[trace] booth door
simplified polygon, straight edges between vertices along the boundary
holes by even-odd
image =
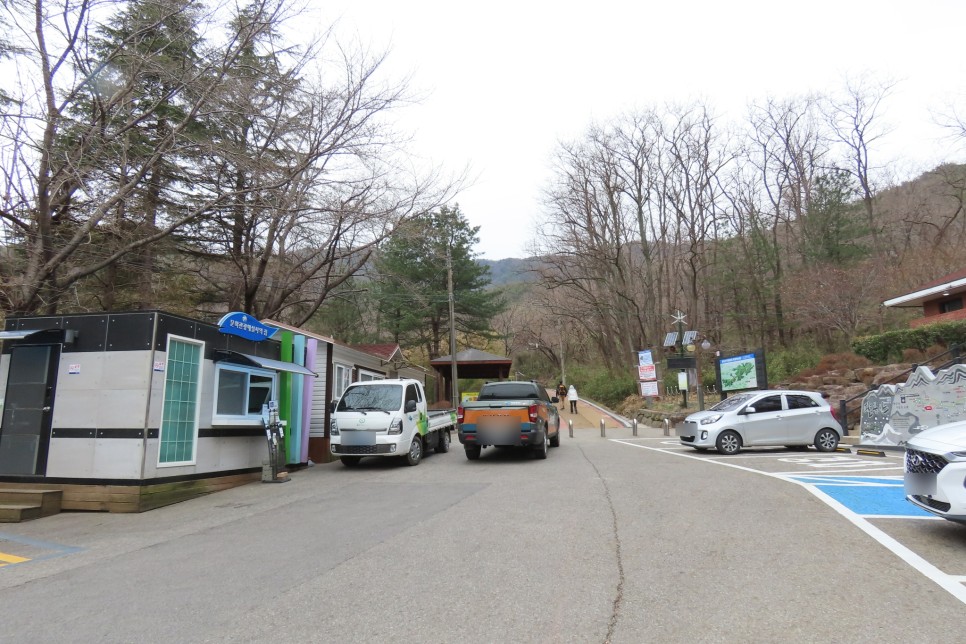
[[[51,429],[53,396],[60,351],[60,345],[35,345],[31,346],[14,346],[11,351],[7,384],[0,427],[0,475],[42,475],[46,473],[47,454]]]

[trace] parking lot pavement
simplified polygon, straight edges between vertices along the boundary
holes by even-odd
[[[748,448],[735,455],[720,455],[713,451],[701,452],[680,444],[675,436],[640,436],[636,438],[613,438],[614,442],[639,448],[706,462],[709,467],[723,466],[760,474],[779,483],[789,483],[802,486],[884,547],[964,603],[966,596],[966,527],[935,517],[906,501],[903,484],[903,453],[898,451],[865,453],[854,447],[843,447],[841,452],[823,453],[812,450],[792,450],[785,448]]]
[[[0,532],[0,567],[12,564],[43,560],[79,551],[79,548],[57,544]]]

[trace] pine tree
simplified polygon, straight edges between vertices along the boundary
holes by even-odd
[[[413,220],[402,232],[392,237],[382,250],[378,261],[379,283],[375,291],[383,324],[399,344],[424,347],[431,360],[448,351],[449,313],[447,252],[452,266],[456,335],[485,338],[492,337],[491,320],[506,307],[500,292],[489,289],[489,268],[475,261],[472,247],[477,243],[479,227],[471,227],[457,207],[447,207]]]

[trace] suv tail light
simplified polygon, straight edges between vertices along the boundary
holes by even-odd
[[[457,414],[457,422],[461,424],[463,423],[464,417],[464,409],[462,406],[458,406],[456,414]]]
[[[834,419],[838,421],[839,420],[838,415],[838,413],[834,405],[830,405],[830,410],[832,415]]]
[[[537,422],[539,415],[538,410],[540,408],[536,405],[530,405],[528,408],[529,419],[531,423]]]

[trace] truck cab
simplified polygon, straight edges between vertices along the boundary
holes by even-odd
[[[439,453],[448,452],[451,439],[451,432],[455,425],[454,411],[429,412],[423,384],[413,379],[387,379],[354,383],[346,388],[339,400],[332,403],[330,426],[330,450],[347,467],[356,466],[364,456],[387,457],[399,457],[411,465],[418,464],[427,449],[434,449]]]

